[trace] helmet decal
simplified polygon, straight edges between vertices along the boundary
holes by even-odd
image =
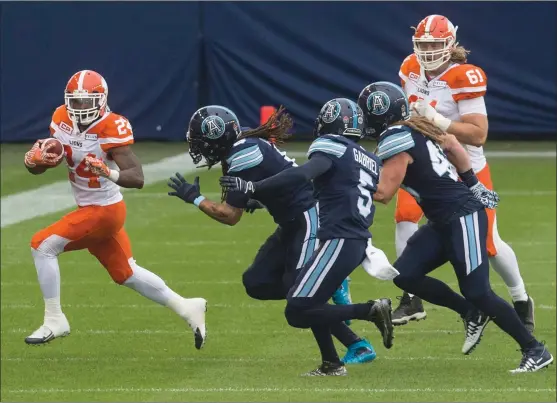
[[[375,115],[381,115],[386,113],[389,109],[390,105],[390,101],[389,97],[385,92],[379,91],[375,91],[368,96],[367,103],[367,107],[370,112]]]
[[[339,116],[341,111],[341,106],[339,102],[335,100],[332,100],[327,103],[323,108],[324,110],[322,114],[322,119],[324,123],[331,123],[335,121]]]
[[[201,126],[202,133],[207,136],[207,138],[211,139],[215,139],[219,138],[224,134],[225,130],[225,124],[222,118],[213,115],[205,118],[202,123]]]

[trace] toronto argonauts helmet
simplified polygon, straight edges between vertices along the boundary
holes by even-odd
[[[364,118],[363,112],[355,102],[345,98],[336,98],[327,102],[322,108],[315,122],[314,134],[316,137],[328,134],[342,135],[357,141],[363,136]]]
[[[388,126],[395,122],[409,119],[410,115],[408,100],[406,95],[401,87],[390,82],[382,81],[367,85],[361,92],[358,99],[358,104],[364,114],[366,127],[364,135],[376,138],[380,136],[382,132],[386,130]]]
[[[194,113],[190,120],[187,133],[187,139],[190,148],[189,153],[196,165],[204,158],[209,166],[216,164],[224,159],[233,145],[241,131],[241,127],[238,119],[234,113],[229,109],[225,107],[216,105],[209,105],[201,108]]]

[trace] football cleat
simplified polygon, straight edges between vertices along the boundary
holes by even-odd
[[[363,339],[349,346],[345,356],[341,361],[345,364],[358,364],[365,363],[373,361],[376,357],[376,353],[373,347],[368,340]]]
[[[38,345],[45,344],[55,339],[55,338],[64,337],[70,334],[70,326],[64,314],[61,314],[54,317],[45,318],[44,324],[35,331],[32,334],[25,338],[25,343],[32,345]]]
[[[202,298],[193,298],[189,299],[183,298],[183,307],[181,315],[186,321],[193,331],[195,346],[197,349],[201,349],[205,344],[207,333],[206,334],[205,314],[207,310],[207,301]]]
[[[347,371],[345,367],[342,363],[332,363],[325,360],[318,368],[309,372],[302,374],[302,376],[347,376]]]
[[[392,316],[392,321],[395,326],[404,325],[408,324],[410,321],[414,320],[418,321],[426,318],[427,315],[423,307],[422,301],[418,296],[410,297],[405,291],[402,297],[397,297],[400,301],[399,306],[393,311]]]
[[[366,319],[374,323],[382,335],[384,346],[388,349],[392,348],[394,337],[392,319],[391,315],[392,311],[391,306],[391,300],[387,298],[383,298],[373,301],[369,301],[373,304]]]
[[[553,357],[546,348],[543,343],[539,343],[536,347],[531,348],[522,350],[523,357],[518,368],[508,371],[512,373],[516,373],[535,372],[550,365],[553,361]]]
[[[470,354],[479,344],[485,328],[490,321],[490,317],[484,314],[483,312],[475,310],[476,311],[469,311],[467,315],[463,319],[465,330],[465,341],[462,348],[462,352],[466,355]]]
[[[518,301],[513,303],[514,308],[522,322],[528,330],[529,332],[533,334],[535,328],[534,311],[534,300],[529,295],[527,301]]]
[[[348,305],[352,304],[352,301],[349,286],[349,282],[351,281],[348,276],[342,283],[340,287],[335,291],[332,297],[333,303],[337,305]],[[345,320],[346,325],[350,325],[352,320]]]

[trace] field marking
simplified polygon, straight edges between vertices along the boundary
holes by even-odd
[[[4,393],[24,394],[65,393],[113,393],[117,392],[142,393],[272,393],[293,393],[297,392],[324,393],[429,393],[435,392],[448,393],[540,393],[556,392],[556,388],[442,388],[326,388],[322,387],[318,388],[257,388],[240,388],[236,387],[224,388],[133,388],[116,387],[118,388],[88,388],[68,389],[60,388],[38,389],[3,389]]]
[[[75,206],[75,202],[71,192],[69,182],[65,180],[56,182],[37,188],[2,197],[1,202],[1,229],[14,224],[37,217],[65,210]],[[143,169],[145,176],[145,185],[149,185],[165,179],[177,171],[184,173],[188,173],[196,170],[195,166],[188,153],[184,153],[172,157],[168,157],[154,163],[144,164]],[[489,158],[556,158],[556,151],[487,151],[485,155]],[[288,153],[295,157],[304,157],[307,153],[298,151]],[[134,189],[122,189],[122,191],[131,192],[132,196],[138,190]],[[551,193],[538,193],[534,191],[531,195],[551,195]]]
[[[111,357],[3,357],[0,361],[11,362],[115,362],[141,362],[148,361],[171,362],[181,361],[186,362],[197,362],[250,363],[277,362],[277,361],[290,362],[297,362],[302,361],[313,362],[316,360],[311,357],[297,357],[293,358],[275,357],[206,357],[202,356],[190,357]],[[380,356],[376,360],[399,361],[488,361],[511,362],[517,362],[517,358],[507,357],[486,357],[462,356],[432,356],[398,357]]]
[[[491,151],[483,150],[486,158],[547,158],[557,158],[557,152],[555,151],[495,151],[497,150]],[[300,151],[287,152],[288,156],[297,158],[301,158],[306,157],[307,153]]]
[[[79,309],[142,309],[140,310],[149,309],[164,309],[165,307],[155,304],[63,304],[64,308]],[[270,304],[262,303],[256,304],[250,303],[228,304],[223,304],[219,303],[213,304],[208,303],[210,308],[243,309],[268,309]],[[29,304],[2,304],[1,309],[38,309],[42,307],[37,305]],[[535,307],[542,310],[556,310],[556,306],[541,304]]]
[[[1,198],[1,229],[23,221],[75,207],[75,201],[68,180],[55,182],[38,188],[6,196]],[[143,165],[143,170],[145,178],[145,185],[149,185],[168,178],[176,172],[186,173],[194,171],[196,168],[188,153],[165,158],[157,162]],[[122,191],[134,193],[140,191],[136,189],[129,189],[121,188]]]

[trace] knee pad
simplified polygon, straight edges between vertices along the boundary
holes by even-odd
[[[35,233],[31,241],[31,247],[38,252],[51,257],[55,257],[62,253],[65,247],[70,241],[70,240],[54,234],[48,235],[43,231],[38,231],[40,232]]]

